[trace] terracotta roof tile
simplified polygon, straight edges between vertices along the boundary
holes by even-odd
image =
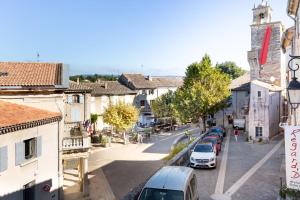
[[[0,101],[0,109],[1,113],[0,118],[0,129],[2,129],[5,127],[15,126],[17,125],[36,122],[37,121],[46,120],[54,118],[60,118],[61,114],[40,109],[23,105],[8,102],[4,101]]]
[[[61,82],[62,64],[60,63],[46,63],[14,62],[0,62],[0,86],[40,86],[38,87],[49,86],[60,85],[62,81]]]
[[[94,83],[79,83],[81,84],[88,87],[92,89],[92,94],[93,96],[102,95],[122,95],[131,94],[135,94],[138,92],[134,90],[132,90],[119,82],[120,81],[100,81],[102,82]]]

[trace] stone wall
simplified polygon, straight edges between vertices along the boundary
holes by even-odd
[[[275,84],[282,87],[285,80],[285,74],[281,73],[284,71],[281,69],[286,67],[282,65],[283,54],[281,48],[281,40],[283,29],[281,22],[273,22],[271,23],[261,24],[255,25],[251,25],[251,51],[248,52],[248,61],[250,66],[251,74],[251,81],[256,79],[260,80],[264,82],[271,83],[270,78],[272,75],[275,79]],[[268,52],[266,64],[260,66],[259,62],[260,54],[265,35],[266,30],[269,25],[272,29]]]

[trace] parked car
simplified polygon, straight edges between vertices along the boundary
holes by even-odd
[[[207,136],[203,138],[202,141],[202,142],[207,143],[212,143],[216,149],[216,155],[218,155],[221,150],[221,140],[216,136]]]
[[[162,168],[157,172],[148,180],[143,189],[138,199],[139,200],[195,200],[199,199],[197,188],[197,181],[194,172],[191,168],[179,166],[167,166]]]
[[[224,128],[222,127],[214,127],[210,129],[209,130],[209,131],[214,132],[218,132],[222,133],[223,137],[226,137],[226,132]]]
[[[216,168],[217,164],[217,161],[216,150],[212,143],[198,143],[194,148],[190,157],[190,167],[200,168],[204,167],[205,168]]]
[[[208,136],[215,136],[220,137],[218,138],[222,141],[220,142],[223,142],[223,134],[220,132],[209,132],[205,135]]]

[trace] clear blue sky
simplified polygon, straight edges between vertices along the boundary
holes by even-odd
[[[36,61],[36,52],[39,52],[41,61],[50,62],[62,62],[70,65],[71,74],[86,73],[97,73],[106,74],[128,72],[141,72],[154,75],[184,75],[186,66],[193,62],[200,60],[206,52],[210,55],[214,63],[230,60],[248,70],[247,53],[250,48],[250,25],[252,21],[252,10],[254,3],[259,4],[261,0],[220,0],[216,1],[206,0],[41,0],[0,0],[0,61]],[[273,10],[273,21],[282,21],[287,28],[293,24],[286,14],[287,0],[268,0]]]

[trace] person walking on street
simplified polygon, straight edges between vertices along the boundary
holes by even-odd
[[[139,143],[143,143],[143,137],[141,133],[138,133],[138,141]]]
[[[234,130],[234,134],[236,142],[238,141],[239,130],[237,128]]]

